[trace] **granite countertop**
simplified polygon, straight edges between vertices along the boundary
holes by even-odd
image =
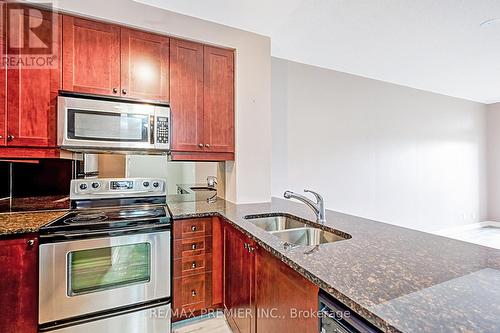
[[[68,212],[66,211],[42,211],[38,212],[9,213],[0,213],[0,236],[36,232],[43,226],[64,215]]]
[[[494,249],[331,211],[327,211],[326,226],[350,234],[351,239],[328,244],[323,244],[316,248],[303,246],[285,249],[283,242],[244,219],[244,215],[276,212],[289,213],[311,221],[315,220],[313,213],[303,204],[274,198],[272,203],[235,205],[220,199],[216,203],[196,202],[168,203],[174,219],[218,215],[223,217],[258,243],[262,247],[279,257],[282,261],[385,332],[500,332],[500,250]]]

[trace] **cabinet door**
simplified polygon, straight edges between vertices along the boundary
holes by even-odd
[[[233,329],[242,333],[248,333],[253,332],[254,326],[254,311],[253,296],[254,280],[253,276],[254,272],[254,255],[246,249],[246,244],[253,246],[252,242],[240,232],[229,226],[224,227],[224,259],[224,304],[227,310],[228,321]]]
[[[54,54],[58,55],[52,65],[35,66],[19,61],[10,63],[7,69],[7,145],[19,147],[56,147],[56,113],[57,97],[60,86],[60,55],[59,50],[61,33],[60,24],[60,16],[51,12],[34,9],[16,4],[12,4],[16,10],[9,10],[8,21],[8,34],[7,49],[10,56],[18,56],[23,60],[26,55],[21,54],[17,46],[22,45],[24,40],[23,31],[23,22],[40,22],[37,33],[43,41],[51,40]]]
[[[0,64],[0,146],[4,146],[6,143],[6,125],[7,127],[6,118],[6,67],[2,61]],[[6,41],[6,37],[4,28],[4,24],[0,24],[0,53],[1,57],[6,57],[6,47],[5,43]],[[3,23],[6,17],[5,5],[4,1],[0,1],[0,21]]]
[[[120,91],[120,28],[114,25],[105,23],[101,23],[64,15],[63,20],[63,89],[68,91],[84,93],[111,95],[119,95]]]
[[[206,46],[204,48],[204,142],[206,151],[215,152],[234,152],[234,51]]]
[[[0,274],[2,277],[2,283],[0,283],[0,309],[2,309],[2,316],[0,316],[0,332],[5,333],[36,333],[38,321],[38,245],[35,235],[27,235],[21,238],[0,240]],[[31,245],[27,244],[31,239],[34,243]]]
[[[185,41],[172,39],[170,46],[170,88],[172,123],[172,150],[177,151],[202,151],[204,146],[203,133],[203,45],[196,43]]]
[[[256,253],[255,265],[256,273],[255,301],[257,311],[260,315],[256,321],[256,330],[259,332],[294,332],[315,333],[319,331],[318,326],[318,320],[315,315],[318,309],[318,296],[319,288],[296,272],[267,251],[259,248]]]
[[[169,91],[168,87],[169,79],[169,38],[149,33],[123,28],[121,28],[121,95],[124,97],[128,97],[145,99],[166,102],[169,100]]]

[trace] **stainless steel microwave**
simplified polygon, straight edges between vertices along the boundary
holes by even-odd
[[[170,110],[169,106],[111,100],[103,100],[95,98],[64,96],[58,96],[58,144],[61,148],[73,151],[132,151],[148,153],[161,153],[170,151],[170,135],[171,131]]]

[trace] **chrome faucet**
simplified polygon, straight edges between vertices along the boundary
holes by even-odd
[[[290,191],[285,191],[283,196],[287,199],[296,199],[303,202],[313,210],[316,215],[318,223],[324,224],[326,220],[326,215],[323,197],[319,194],[313,191],[305,189],[304,192],[313,194],[316,198],[316,203],[304,196]]]

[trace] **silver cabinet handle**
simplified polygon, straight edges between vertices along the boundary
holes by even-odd
[[[193,270],[194,269],[198,266],[196,266],[196,262],[193,262],[191,266]]]
[[[191,293],[192,297],[195,297],[197,294],[195,290],[192,290]]]
[[[126,95],[127,94],[127,90],[126,89],[122,89],[122,94]]]
[[[207,148],[210,148],[210,145],[209,144],[205,144],[206,149]]]
[[[27,243],[28,247],[32,248],[34,246],[35,242],[35,240],[31,239],[27,241]]]
[[[13,141],[15,138],[15,136],[13,135],[8,135],[7,137],[7,141]]]
[[[191,229],[193,232],[197,230],[196,226],[192,226]]]
[[[201,148],[203,148],[204,145],[201,143],[200,143],[197,145]]]
[[[194,250],[196,249],[196,245],[194,242],[191,247],[193,251]]]
[[[115,95],[116,94],[118,93],[118,89],[117,88],[113,88],[112,91]]]

